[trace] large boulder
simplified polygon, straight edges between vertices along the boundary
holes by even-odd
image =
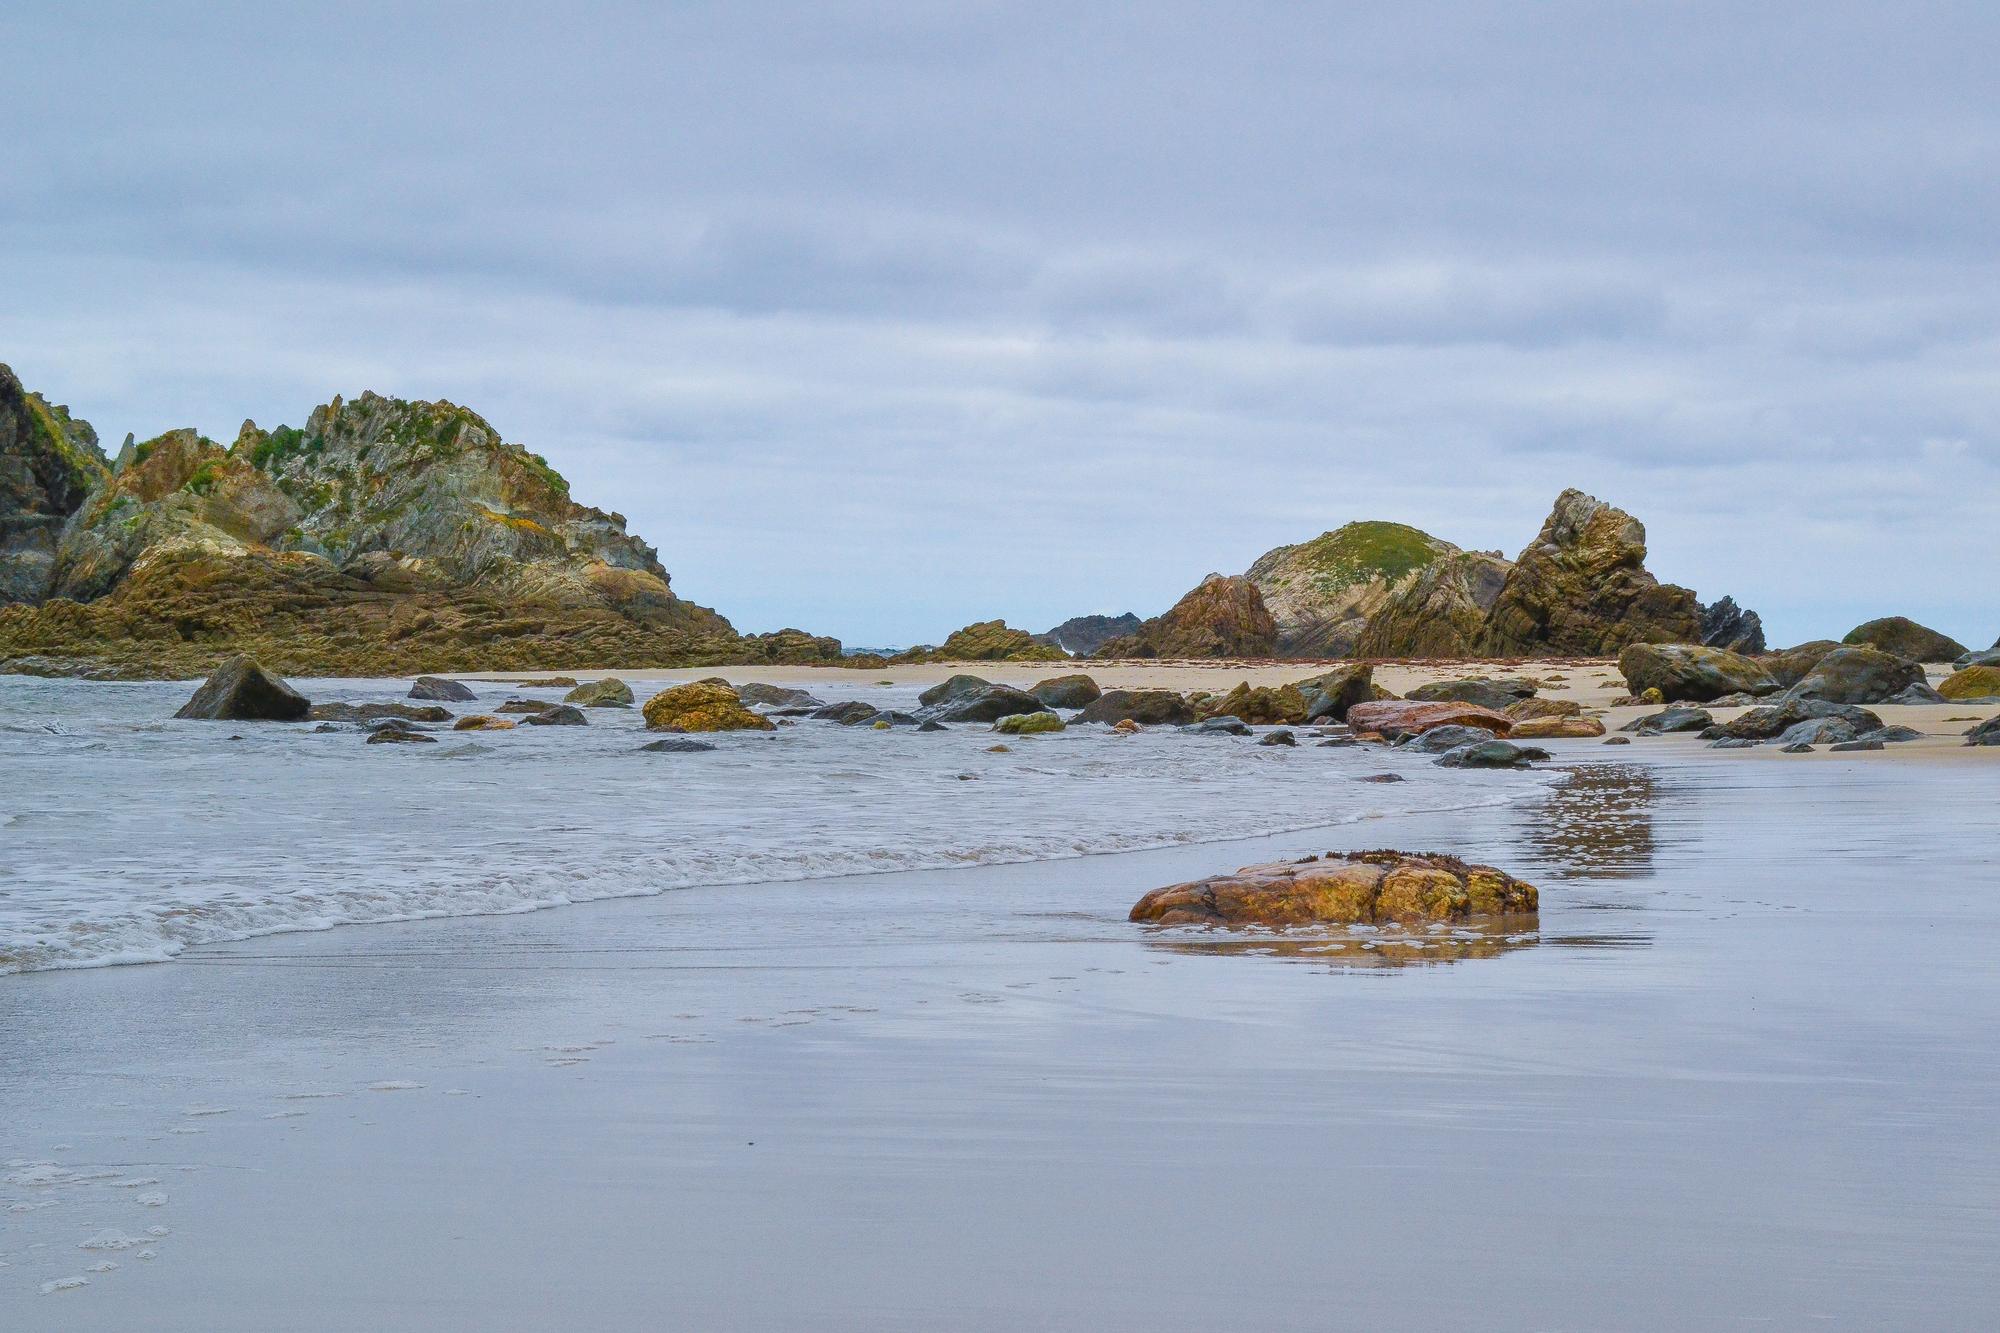
[[[992,688],[993,683],[981,677],[963,673],[952,675],[944,681],[925,689],[919,696],[920,705],[928,707],[950,700],[976,695]]]
[[[1738,607],[1731,596],[1724,596],[1715,603],[1701,608],[1701,642],[1704,646],[1723,649],[1740,654],[1753,655],[1765,652],[1767,645],[1760,618],[1757,613]]]
[[[1550,759],[1550,753],[1537,747],[1519,746],[1507,740],[1492,739],[1456,746],[1440,755],[1434,762],[1440,766],[1454,768],[1499,769],[1518,769],[1531,767],[1531,761]]]
[[[981,689],[945,698],[923,709],[919,715],[921,719],[943,722],[994,722],[1011,715],[1042,711],[1042,703],[1033,694],[1005,685],[987,683]]]
[[[1779,746],[1802,745],[1809,746],[1841,744],[1855,740],[1858,734],[1852,723],[1841,717],[1829,716],[1803,720],[1788,727],[1773,739]]]
[[[289,721],[306,720],[312,704],[282,680],[267,674],[258,664],[246,656],[236,656],[221,664],[174,716],[181,719],[247,721],[256,720]]]
[[[1116,724],[1127,721],[1143,725],[1185,725],[1195,720],[1195,709],[1186,698],[1173,690],[1111,690],[1083,709],[1074,721]]]
[[[1831,640],[1813,640],[1791,648],[1767,654],[1757,659],[1759,663],[1779,684],[1781,688],[1789,689],[1812,671],[1822,659],[1843,645]]]
[[[1032,694],[1046,706],[1053,708],[1080,709],[1097,700],[1103,693],[1091,676],[1083,674],[1070,674],[1043,680],[1031,686],[1028,692]]]
[[[1289,685],[1276,687],[1256,686],[1244,681],[1224,695],[1205,698],[1196,707],[1197,720],[1230,715],[1246,723],[1261,725],[1302,723],[1307,720],[1308,708],[1306,698],[1297,687]]]
[[[1695,595],[1688,589],[1659,583],[1643,566],[1647,550],[1643,525],[1631,515],[1572,488],[1562,493],[1535,541],[1517,559],[1489,615],[1483,647],[1494,656],[1525,656],[1543,653],[1601,656],[1617,654],[1632,643],[1696,643],[1701,638],[1701,619]]]
[[[557,704],[524,718],[527,724],[537,726],[580,726],[587,725],[587,718],[581,708],[568,704]]]
[[[1703,733],[1712,738],[1755,741],[1773,739],[1804,721],[1831,718],[1843,720],[1859,735],[1882,729],[1882,719],[1870,710],[1854,705],[1809,698],[1788,698],[1774,704],[1754,708]]]
[[[460,681],[432,676],[420,676],[413,683],[407,697],[413,699],[446,702],[461,702],[474,700],[477,696],[472,689]]]
[[[1058,732],[1064,730],[1067,724],[1054,712],[1043,710],[1029,713],[1004,716],[993,723],[992,730],[1003,734],[1028,735]]]
[[[1137,632],[1142,622],[1137,615],[1130,612],[1115,616],[1098,614],[1074,617],[1035,637],[1036,641],[1053,645],[1073,656],[1084,657],[1091,656],[1108,640]]]
[[[1099,658],[1256,658],[1272,656],[1276,649],[1276,625],[1255,584],[1245,577],[1210,574],[1163,615],[1143,622],[1137,633],[1105,642],[1094,655]]]
[[[1978,665],[1962,668],[1936,686],[1936,692],[1945,699],[1955,701],[1992,699],[2000,696],[2000,665]]]
[[[1868,621],[1854,628],[1843,639],[1843,644],[1867,646],[1916,662],[1952,662],[1968,651],[1964,644],[1903,616],[1892,616]]]
[[[1353,704],[1370,701],[1378,696],[1372,678],[1372,665],[1363,661],[1345,665],[1293,683],[1306,702],[1306,722],[1329,720],[1344,721]]]
[[[1291,657],[1340,657],[1355,653],[1389,656],[1405,655],[1397,650],[1378,653],[1358,647],[1364,631],[1389,602],[1440,561],[1461,554],[1455,546],[1405,524],[1359,520],[1300,544],[1277,547],[1258,558],[1244,576],[1255,585],[1275,624],[1277,652]]]
[[[1631,693],[1638,696],[1648,689],[1658,689],[1663,699],[1670,701],[1708,702],[1729,694],[1742,693],[1759,696],[1775,693],[1781,686],[1758,661],[1728,650],[1681,643],[1637,643],[1626,646],[1619,654],[1618,665]]]
[[[1516,703],[1534,697],[1538,688],[1537,683],[1519,678],[1490,678],[1483,677],[1429,682],[1409,690],[1405,698],[1428,702],[1443,701],[1469,703],[1503,712]]]
[[[1503,737],[1511,732],[1514,721],[1503,713],[1469,704],[1399,700],[1359,703],[1348,710],[1347,723],[1356,732],[1375,732],[1393,738],[1400,735],[1424,732],[1439,726],[1460,725],[1479,727]]]
[[[10,368],[0,364],[0,603],[40,603],[49,593],[55,580],[59,539],[66,520],[83,506],[91,491],[106,479],[110,470],[89,424],[71,417],[66,407],[50,404],[39,395],[25,390]]]
[[[580,684],[565,695],[564,703],[586,708],[631,707],[635,701],[634,693],[628,684],[614,676]]]
[[[1926,683],[1922,667],[1914,662],[1870,647],[1851,646],[1838,648],[1824,656],[1805,677],[1787,691],[1787,697],[1819,699],[1843,704],[1864,704],[1888,701],[1909,687]]]
[[[713,732],[733,730],[775,730],[775,725],[770,719],[747,709],[731,687],[703,681],[671,687],[649,698],[642,711],[647,729],[692,732]]]
[[[1296,926],[1321,923],[1456,922],[1484,916],[1523,916],[1538,911],[1537,889],[1493,867],[1468,863],[1447,855],[1373,851],[1338,853],[1291,862],[1249,866],[1234,873],[1161,888],[1145,894],[1130,911],[1131,921],[1160,924]]]
[[[828,720],[843,725],[856,725],[862,722],[872,720],[880,711],[875,705],[860,701],[843,701],[814,708],[807,716],[815,720]]]

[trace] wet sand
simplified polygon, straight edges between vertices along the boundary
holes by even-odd
[[[192,949],[174,964],[0,978],[0,1327],[200,1329],[963,1329],[1978,1327],[1990,1322],[2000,1241],[1999,884],[1992,863],[2000,771],[1843,755],[1808,764],[1727,764],[1665,743],[1591,755],[1568,782],[1521,804],[1318,832],[1051,863],[687,891],[524,915],[367,926]],[[1522,872],[1544,890],[1538,931],[1372,950],[1363,937],[1264,937],[1134,928],[1123,912],[1146,887],[1275,855],[1366,844],[1445,848]]]

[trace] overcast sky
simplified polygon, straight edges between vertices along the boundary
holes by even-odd
[[[1355,518],[1398,518],[1466,546],[1519,551],[1568,484],[1624,506],[1647,523],[1657,575],[1758,609],[1778,642],[1838,634],[1872,615],[1910,613],[1983,648],[2000,632],[2000,79],[2000,8],[1987,4],[1111,4],[348,5],[9,3],[1,11],[0,360],[116,440],[188,424],[228,441],[243,418],[296,423],[333,393],[454,399],[552,460],[584,501],[619,510],[658,548],[678,590],[755,631],[793,624],[867,645],[933,641],[970,618],[998,615],[1035,630],[1078,612],[1159,611],[1200,577]]]

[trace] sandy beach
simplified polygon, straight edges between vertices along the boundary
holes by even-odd
[[[811,1329],[1972,1327],[1990,1310],[2000,1172],[1988,1111],[2000,1094],[1991,957],[2000,929],[1990,872],[1995,780],[1873,753],[1748,765],[1671,739],[1608,750],[1570,742],[1561,779],[1498,772],[1510,799],[1263,837],[1045,862],[706,888],[531,913],[351,927],[197,947],[166,964],[0,978],[0,1325],[26,1329],[530,1329],[550,1326]],[[1131,926],[1124,911],[1146,888],[1274,856],[1370,845],[1441,847],[1512,868],[1543,887],[1538,930],[1378,946],[1365,932],[1317,939]]]

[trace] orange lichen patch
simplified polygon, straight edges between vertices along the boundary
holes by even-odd
[[[1145,895],[1131,910],[1130,920],[1163,924],[1250,924],[1280,927],[1320,923],[1459,922],[1477,915],[1533,914],[1539,906],[1537,889],[1493,867],[1470,864],[1446,855],[1373,851],[1335,854],[1296,862],[1250,866],[1231,874],[1161,888]]]

